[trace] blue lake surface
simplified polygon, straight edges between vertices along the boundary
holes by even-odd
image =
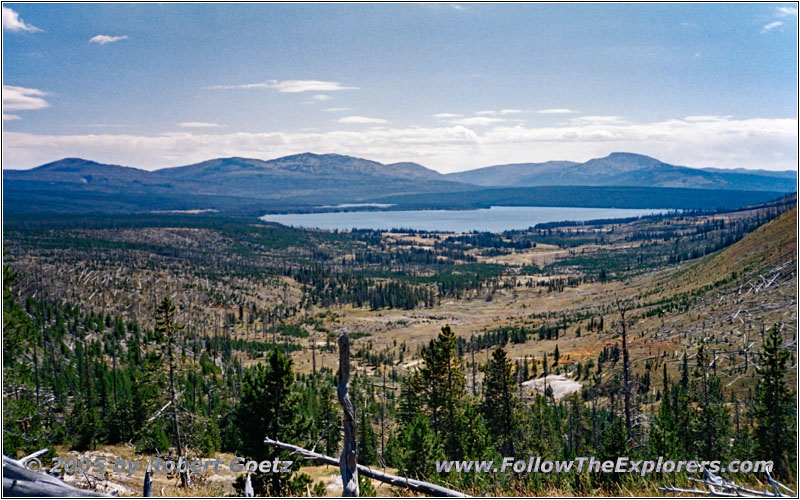
[[[518,207],[494,206],[488,209],[466,210],[410,210],[330,212],[299,214],[268,214],[261,217],[263,221],[276,222],[288,226],[308,228],[348,230],[356,228],[361,229],[386,230],[394,228],[463,233],[473,231],[501,232],[506,230],[525,229],[540,223],[564,221],[585,221],[589,220],[634,217],[668,212],[670,209],[634,209],[555,207]]]

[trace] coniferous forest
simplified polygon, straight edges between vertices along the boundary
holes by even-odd
[[[350,329],[353,369],[348,391],[355,411],[358,463],[474,495],[663,495],[662,486],[691,487],[692,473],[532,473],[443,470],[436,463],[459,460],[503,462],[504,457],[567,461],[578,457],[689,460],[772,460],[772,477],[791,487],[797,480],[796,397],[796,207],[791,203],[741,212],[678,214],[577,226],[565,224],[497,234],[450,235],[415,232],[326,232],[298,230],[222,217],[36,217],[6,221],[3,278],[3,454],[17,458],[47,447],[44,462],[58,455],[122,450],[137,457],[212,458],[225,454],[256,460],[292,460],[291,474],[254,472],[248,479],[256,496],[340,494],[328,486],[335,467],[320,475],[319,465],[263,443],[266,436],[335,458],[342,452],[342,410],[337,399],[336,336]],[[245,474],[231,474],[225,482],[207,475],[157,477],[175,494],[245,494]],[[757,489],[768,482],[765,474],[725,473],[724,478]],[[361,475],[360,495],[403,493]],[[558,257],[536,261],[544,249]]]

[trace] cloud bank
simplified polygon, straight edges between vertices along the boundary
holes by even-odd
[[[210,133],[201,130],[157,135],[112,134],[66,135],[43,135],[7,131],[3,133],[3,163],[6,168],[28,168],[61,158],[77,156],[104,162],[152,169],[191,163],[218,157],[239,156],[267,159],[307,151],[353,155],[383,162],[414,161],[443,172],[459,171],[493,164],[555,160],[583,161],[619,150],[650,155],[668,163],[695,167],[754,168],[773,170],[795,169],[797,164],[798,124],[797,119],[767,118],[738,119],[714,116],[693,116],[684,118],[645,123],[628,122],[619,117],[587,117],[572,120],[561,126],[547,127],[502,124],[475,130],[467,126],[450,124],[439,127],[387,127],[319,132]],[[368,117],[346,117],[350,123],[372,123],[352,119]]]

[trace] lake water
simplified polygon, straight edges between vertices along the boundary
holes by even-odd
[[[299,214],[266,214],[262,220],[294,227],[347,230],[355,228],[362,229],[383,229],[401,228],[430,231],[464,232],[477,231],[499,232],[517,229],[525,229],[540,223],[563,221],[582,221],[603,219],[635,217],[667,212],[667,209],[628,209],[561,207],[517,207],[495,206],[488,209],[467,210],[459,211],[450,210],[370,211],[330,212]]]

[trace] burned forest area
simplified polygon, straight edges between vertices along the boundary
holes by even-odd
[[[679,211],[629,219],[551,223],[503,233],[451,233],[402,230],[310,231],[224,214],[51,215],[5,215],[3,239],[3,454],[18,459],[47,448],[38,458],[48,468],[54,457],[142,459],[245,460],[289,462],[285,473],[215,470],[147,474],[155,496],[338,496],[354,489],[360,496],[453,495],[585,496],[733,492],[732,486],[776,496],[797,485],[797,208],[795,196],[732,211]],[[506,457],[566,460],[589,456],[606,459],[773,460],[772,475],[674,473],[518,473],[512,470],[440,471],[436,462],[467,460],[502,462]],[[88,491],[125,496],[141,496],[146,470],[56,474],[67,484]],[[353,462],[338,466],[344,448]]]

